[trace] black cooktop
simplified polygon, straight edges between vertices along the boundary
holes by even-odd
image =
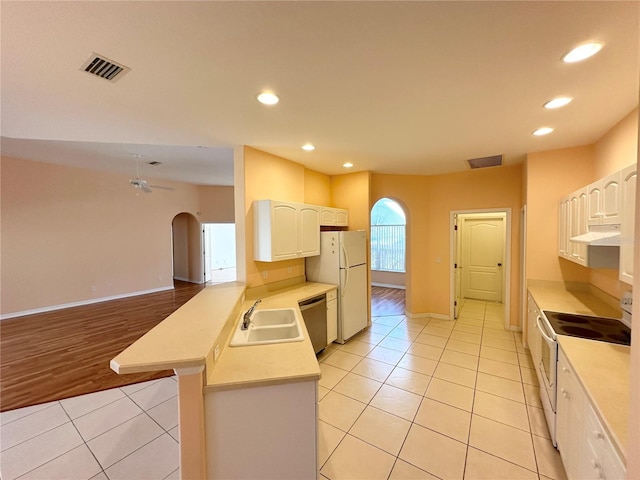
[[[543,312],[553,328],[556,334],[578,337],[602,341],[624,345],[630,345],[631,341],[631,329],[617,319],[611,318],[572,314],[545,310]]]

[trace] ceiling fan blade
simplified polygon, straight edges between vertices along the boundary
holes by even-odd
[[[173,191],[174,191],[174,188],[170,187],[155,185],[149,185],[149,187],[153,188],[166,190]]]

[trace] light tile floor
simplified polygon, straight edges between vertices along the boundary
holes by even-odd
[[[557,451],[552,447],[538,396],[537,381],[528,352],[522,347],[520,334],[503,329],[501,305],[466,300],[457,321],[386,316],[374,317],[372,326],[344,345],[333,345],[320,355],[322,377],[319,383],[319,479],[430,479],[437,478],[562,480],[566,479]],[[0,414],[0,474],[3,480],[24,479],[106,480],[125,479],[179,479],[176,380],[168,378],[6,412]]]
[[[0,418],[0,475],[3,480],[23,479],[46,480],[58,479],[71,480],[141,479],[148,480],[179,479],[178,448],[177,383],[174,377],[161,379],[1,413]]]
[[[459,319],[455,321],[399,316],[374,317],[372,326],[342,346],[334,344],[319,356],[323,374],[319,384],[320,478],[335,479],[549,479],[562,480],[566,478],[558,452],[552,447],[538,395],[538,384],[529,353],[522,345],[522,334],[503,329],[503,306],[486,302],[467,300],[462,306]]]

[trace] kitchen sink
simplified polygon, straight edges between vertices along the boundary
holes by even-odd
[[[296,318],[294,309],[290,308],[284,309],[277,309],[259,310],[255,311],[251,317],[251,324],[255,325],[256,327],[263,326],[288,325],[296,322]]]
[[[298,318],[294,309],[290,308],[278,309],[256,310],[251,316],[251,321],[247,330],[242,330],[242,314],[229,345],[233,347],[271,344],[302,341],[304,339]]]

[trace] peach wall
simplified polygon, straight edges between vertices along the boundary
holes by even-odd
[[[526,163],[527,177],[527,258],[526,262],[527,278],[532,279],[556,281],[570,281],[589,282],[589,269],[559,257],[557,252],[558,236],[558,204],[562,197],[588,184],[595,179],[594,158],[594,146],[583,146],[528,154]]]
[[[312,170],[306,169],[304,171],[304,203],[313,205],[332,206],[331,199],[331,176],[326,175]]]
[[[604,177],[609,174],[622,169],[637,161],[638,139],[638,107],[626,116],[617,124],[608,131],[595,145],[595,176],[594,180]]]
[[[331,177],[331,191],[332,207],[349,209],[349,230],[366,230],[368,239],[370,227],[370,191],[371,175],[368,171],[339,175]]]
[[[174,270],[173,272],[174,278],[186,281],[188,281],[189,275],[189,266],[188,217],[185,213],[177,215],[173,220],[172,226],[173,266]]]
[[[394,199],[402,205],[407,215],[407,262],[406,285],[407,310],[413,314],[432,313],[448,316],[450,299],[450,235],[450,211],[497,208],[510,208],[512,212],[511,237],[511,312],[512,324],[517,325],[519,316],[519,251],[520,237],[519,212],[521,205],[521,165],[435,176],[373,175],[370,208],[381,198],[386,197]]]
[[[619,299],[624,291],[629,290],[629,286],[619,281],[617,269],[590,269],[558,257],[557,252],[558,203],[562,197],[607,175],[623,168],[637,161],[638,137],[638,109],[636,108],[613,127],[597,142],[592,145],[541,152],[529,154],[527,158],[527,213],[528,217],[527,248],[527,278],[557,281],[574,281],[588,283]]]
[[[230,186],[198,186],[199,199],[200,203],[200,213],[199,220],[204,223],[235,223],[234,212],[234,187]]]
[[[305,170],[303,166],[280,157],[248,147],[244,147],[245,211],[246,281],[248,287],[254,287],[285,280],[304,274],[304,259],[299,259],[275,262],[254,262],[254,232],[252,202],[256,200],[269,199],[301,203],[305,203]]]
[[[129,186],[129,176],[3,157],[1,161],[1,177],[2,281],[1,306],[3,315],[159,289],[172,287],[172,265],[171,224],[174,216],[181,212],[196,214],[199,209],[198,187],[182,183],[162,181],[163,185],[172,186],[174,191],[159,190],[149,194],[142,193]]]
[[[378,271],[371,270],[371,280],[372,284],[377,284],[388,285],[393,286],[404,287],[406,282],[405,279],[405,273],[400,272]]]

